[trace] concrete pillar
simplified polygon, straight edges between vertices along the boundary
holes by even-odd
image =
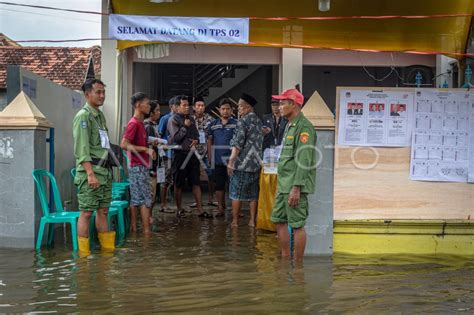
[[[282,58],[280,66],[280,91],[288,89],[294,88],[296,84],[299,84],[302,91],[303,71],[303,49],[297,48],[282,48]]]
[[[120,126],[117,126],[118,116],[118,101],[121,97],[117,97],[117,79],[118,63],[117,41],[113,40],[102,40],[101,43],[102,50],[101,67],[101,79],[106,86],[106,99],[102,109],[106,118],[109,131],[109,137],[113,143],[118,143],[118,139],[119,135],[117,131]],[[108,15],[103,15],[102,19],[101,38],[108,38]],[[102,12],[109,14],[109,0],[102,0]]]
[[[308,118],[316,129],[317,137],[317,155],[318,161],[316,173],[315,193],[308,196],[309,208],[309,216],[305,227],[307,235],[306,255],[330,256],[333,252],[333,198],[334,176],[334,157],[335,125],[334,116],[325,103],[317,91],[315,91],[302,110],[303,114]]]
[[[46,132],[52,126],[25,93],[21,92],[0,114],[0,175],[2,179],[0,183],[1,200],[0,205],[0,247],[34,248],[38,225],[42,212],[36,188],[32,176],[32,169],[46,169]]]
[[[442,87],[446,80],[447,84],[448,82],[448,87],[451,88],[453,87],[453,78],[452,69],[453,71],[451,64],[457,60],[443,55],[436,55],[436,87]],[[450,71],[451,73],[449,74],[446,72]]]

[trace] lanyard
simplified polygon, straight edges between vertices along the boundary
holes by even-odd
[[[91,112],[89,109],[85,108],[84,108],[86,111],[90,113],[95,121],[99,128],[99,129],[104,130],[106,130],[106,128],[102,126],[96,118]]]

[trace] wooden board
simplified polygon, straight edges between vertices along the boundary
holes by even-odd
[[[338,87],[336,102],[336,134],[334,184],[334,220],[372,219],[439,219],[443,220],[454,219],[460,219],[465,220],[474,219],[474,184],[412,181],[409,176],[410,158],[411,148],[351,147],[337,145],[337,135],[339,123],[339,95],[341,89],[364,90],[371,90],[366,87]],[[376,87],[376,91],[414,91],[409,88],[382,88]]]

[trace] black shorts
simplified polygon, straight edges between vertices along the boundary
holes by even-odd
[[[218,191],[224,191],[229,179],[227,171],[227,166],[223,165],[216,165],[214,170],[215,190]]]
[[[200,184],[200,164],[198,159],[195,154],[192,154],[188,161],[185,160],[188,158],[189,152],[175,151],[172,160],[172,165],[174,181],[175,185],[179,188],[185,188],[187,178],[189,185],[195,186]]]

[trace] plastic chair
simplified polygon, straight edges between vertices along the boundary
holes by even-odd
[[[126,222],[125,215],[127,210],[129,206],[129,202],[127,201],[112,201],[109,210],[116,211],[117,218],[116,222],[117,226],[117,240],[122,240],[125,236],[126,232],[125,228]],[[108,216],[108,223],[110,227],[111,225],[111,218],[114,216]]]
[[[115,182],[112,184],[118,187],[123,187],[128,188],[130,184],[126,174],[125,170],[123,166],[120,166],[119,169],[121,182]],[[122,150],[122,154],[126,163],[128,169],[130,162],[128,156],[126,152]]]
[[[32,175],[37,188],[43,213],[40,223],[36,245],[36,250],[40,250],[46,224],[50,224],[49,229],[54,232],[54,224],[63,223],[67,223],[71,224],[71,229],[73,249],[74,251],[78,251],[77,227],[77,223],[80,213],[79,211],[65,211],[63,208],[56,181],[53,175],[48,171],[41,169],[32,170]],[[49,180],[52,190],[53,195],[55,212],[54,213],[48,204],[46,189],[44,181],[45,176]],[[48,245],[51,245],[53,236],[49,236],[48,239]],[[49,234],[53,235],[53,233]]]
[[[119,167],[120,177],[121,181],[114,181],[113,183],[113,187],[129,188],[130,184],[126,175],[125,171],[123,167]]]

